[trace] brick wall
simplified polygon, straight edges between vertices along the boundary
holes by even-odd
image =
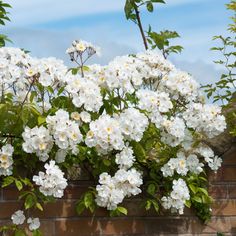
[[[116,236],[120,235],[127,236],[134,236],[179,235],[202,235],[200,236],[214,235],[218,232],[222,232],[226,235],[236,235],[236,146],[224,155],[224,161],[223,166],[217,174],[213,174],[210,178],[210,191],[215,200],[212,208],[213,214],[212,220],[207,225],[203,225],[188,208],[183,216],[165,215],[157,216],[155,212],[147,212],[139,207],[139,199],[126,200],[125,204],[129,211],[129,215],[125,217],[110,218],[105,209],[99,209],[93,217],[89,212],[84,212],[82,216],[78,217],[75,212],[74,205],[76,201],[86,189],[89,183],[85,181],[81,181],[71,184],[66,191],[64,199],[59,200],[55,203],[47,204],[43,213],[39,212],[34,213],[41,218],[42,228],[45,236],[80,236],[105,235]],[[0,201],[0,224],[4,224],[8,222],[11,215],[15,210],[21,207],[21,203],[17,202],[17,192],[12,188],[1,190]]]

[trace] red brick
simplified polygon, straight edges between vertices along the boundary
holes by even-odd
[[[188,218],[178,217],[172,218],[174,217],[169,217],[168,219],[165,217],[161,217],[157,218],[149,219],[144,219],[145,223],[146,233],[148,235],[155,234],[159,235],[163,234],[163,235],[167,233],[168,234],[175,234],[177,235],[182,233],[183,234],[189,233],[189,231],[192,232],[189,229],[192,219]]]
[[[144,223],[143,220],[137,220],[130,218],[125,218],[117,219],[113,218],[115,219],[101,220],[100,221],[101,227],[103,236],[108,235],[122,235],[133,234],[131,235],[141,234],[145,233]]]
[[[61,218],[72,217],[77,216],[75,209],[75,201],[69,200],[59,200],[53,203],[48,203],[43,206],[44,210],[43,211],[35,210],[31,210],[32,214],[36,215],[42,218],[44,217],[47,218]]]
[[[20,209],[21,209],[22,205],[22,203],[13,201],[10,201],[6,202],[0,202],[0,219],[9,219],[14,212]]]
[[[214,183],[217,182],[236,182],[236,166],[223,166],[216,172],[218,173],[210,173],[209,177],[209,181]]]
[[[224,168],[223,166],[223,171],[222,180],[225,181],[231,182],[232,181],[236,181],[236,166],[232,167],[225,166]]]
[[[236,185],[230,185],[232,186],[228,186],[228,191],[230,200],[231,199],[236,199]]]
[[[219,200],[214,202],[212,208],[213,210],[212,214],[218,216],[236,216],[236,200]]]
[[[11,186],[7,187],[2,189],[2,199],[5,200],[17,200],[19,195],[19,191],[15,188],[17,187]]]
[[[230,217],[231,227],[231,232],[235,234],[236,236],[236,217]]]
[[[218,232],[226,233],[230,231],[231,230],[231,226],[230,217],[221,217],[215,218],[217,217],[212,217],[211,221],[206,224],[208,225],[202,225],[202,228],[201,233],[214,233],[216,234]]]
[[[223,168],[221,167],[216,173],[212,171],[209,171],[208,174],[208,178],[209,182],[212,182],[213,183],[222,181],[223,175]]]
[[[81,219],[83,218],[77,219],[63,220],[59,220],[55,222],[55,235],[52,236],[88,236],[101,235],[101,229],[100,222],[97,220],[93,220],[92,216],[90,219]]]
[[[236,165],[236,147],[232,147],[234,148],[230,148],[232,149],[228,151],[223,157],[223,165]]]
[[[222,185],[218,186],[220,185],[212,185],[210,186],[209,187],[209,192],[210,196],[211,196],[215,199],[227,199],[228,197],[228,190],[227,186]]]

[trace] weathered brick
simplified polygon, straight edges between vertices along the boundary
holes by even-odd
[[[201,233],[213,233],[222,232],[226,233],[230,231],[231,227],[230,217],[212,217],[211,221],[206,224],[207,225],[202,225],[201,229],[202,227]]]
[[[17,200],[19,195],[19,191],[15,188],[17,187],[11,186],[7,187],[2,189],[2,199],[5,200]]]
[[[228,188],[229,199],[236,199],[236,185],[229,185]]]
[[[230,232],[235,234],[236,236],[236,215],[232,217],[230,217],[231,227],[231,231]]]
[[[223,171],[222,180],[224,181],[231,182],[235,182],[236,180],[236,166],[225,166],[223,167]]]
[[[145,227],[146,233],[147,235],[154,234],[154,233],[158,235],[159,234],[181,234],[187,233],[192,230],[189,230],[189,225],[190,227],[191,223],[190,221],[193,219],[180,217],[173,218],[169,217],[168,220],[164,217],[160,217],[162,218],[144,219],[145,223]]]
[[[210,185],[209,188],[209,194],[215,199],[227,199],[228,197],[228,186],[226,185],[222,186],[224,185]]]
[[[223,160],[223,165],[236,165],[236,147],[233,147],[224,155]]]
[[[18,210],[22,207],[22,203],[14,201],[10,201],[6,202],[0,202],[0,219],[9,219],[13,213],[17,210]]]
[[[130,218],[123,218],[119,219],[113,218],[115,219],[110,219],[100,220],[102,235],[126,235],[131,234],[133,235],[145,233],[144,223],[143,220],[139,220]]]
[[[57,220],[55,223],[55,236],[87,236],[102,235],[101,232],[101,228],[100,223],[98,220],[94,220],[92,217],[88,219],[79,219],[61,220]]]
[[[232,200],[232,199],[230,200],[218,200],[214,202],[212,207],[213,211],[212,214],[216,216],[232,216],[236,215],[236,200]]]

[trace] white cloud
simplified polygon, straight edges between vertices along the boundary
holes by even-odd
[[[177,59],[173,60],[173,61],[176,66],[182,70],[186,71],[192,75],[197,81],[203,85],[217,82],[219,79],[221,74],[224,73],[224,70],[217,69],[217,67],[213,64],[209,64],[201,60],[199,60],[191,62],[187,61],[182,61]]]
[[[14,26],[23,26],[48,22],[49,21],[53,21],[60,20],[72,17],[79,16],[101,13],[110,12],[123,11],[125,0],[66,0],[68,1],[60,0],[5,0],[11,4],[13,8],[10,10],[11,14],[11,18],[14,23]],[[207,0],[166,0],[167,4],[162,6],[169,7],[184,4],[190,4],[196,2],[206,1]],[[209,0],[208,1],[213,1]]]
[[[124,0],[85,0],[87,1],[81,0],[66,0],[68,1],[60,0],[27,0],[13,1],[9,0],[8,2],[12,4],[11,17],[13,22],[15,26],[18,25],[31,25],[37,23],[44,23],[44,22],[60,20],[76,16],[80,16],[99,13],[119,11],[123,9]]]

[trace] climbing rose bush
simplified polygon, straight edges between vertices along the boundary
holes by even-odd
[[[29,224],[29,228],[35,235],[39,235],[40,220],[35,216],[31,216],[26,220],[25,213],[31,208],[43,209],[42,203],[61,197],[68,184],[67,170],[77,166],[96,181],[96,187],[92,186],[77,203],[76,208],[79,214],[86,208],[93,212],[98,207],[104,207],[111,211],[111,215],[127,214],[127,210],[122,205],[125,199],[143,193],[142,197],[146,210],[153,208],[157,211],[168,209],[175,213],[183,214],[185,206],[197,208],[199,217],[204,220],[209,219],[211,198],[207,190],[207,169],[218,170],[222,161],[207,145],[206,140],[220,134],[226,127],[225,118],[221,114],[221,108],[216,105],[206,104],[198,84],[189,74],[178,69],[157,51],[147,51],[132,55],[117,57],[107,65],[85,65],[88,59],[98,53],[100,49],[85,41],[76,40],[66,52],[77,67],[69,69],[62,61],[55,58],[35,58],[17,48],[0,48],[0,92],[1,96],[0,113],[0,133],[1,137],[0,162],[0,172],[3,188],[14,183],[20,192],[20,199],[24,200],[24,209],[16,209],[12,216],[13,226],[3,226],[2,230],[10,230],[24,232],[20,227],[25,221]]]

